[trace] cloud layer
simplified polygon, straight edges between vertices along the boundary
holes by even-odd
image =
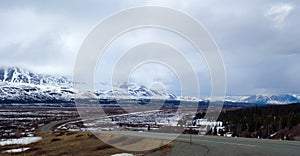
[[[298,8],[300,2],[293,0],[283,2],[271,0],[260,1],[256,0],[250,2],[230,0],[226,1],[211,0],[207,1],[186,0],[172,1],[110,1],[102,2],[92,0],[84,2],[74,1],[71,6],[69,1],[51,1],[50,5],[35,1],[18,2],[14,1],[0,1],[0,64],[6,66],[22,66],[38,72],[71,76],[78,49],[87,34],[96,24],[118,11],[133,7],[148,5],[164,6],[183,11],[201,22],[211,34],[221,50],[227,72],[228,94],[282,93],[300,93],[300,64],[299,60],[300,56],[300,39],[299,20],[300,12]],[[170,42],[176,47],[182,49],[197,70],[199,79],[202,85],[202,91],[209,95],[210,90],[209,71],[202,57],[193,55],[195,51],[178,37],[174,37],[167,32],[160,33],[156,30],[144,30],[144,32],[136,32],[123,37],[108,50],[107,59],[99,63],[107,67],[98,68],[98,77],[103,77],[100,81],[108,81],[108,76],[113,65],[113,61],[117,60],[120,54],[129,47],[142,41],[151,41],[159,39],[163,42]],[[152,73],[156,71],[164,72],[164,70],[149,70],[149,76],[145,76],[146,73],[141,70],[135,74],[133,79],[139,82],[145,78],[145,82],[161,79],[165,74]],[[164,82],[174,82],[172,76],[166,76]],[[169,90],[178,92],[178,88],[169,85]]]

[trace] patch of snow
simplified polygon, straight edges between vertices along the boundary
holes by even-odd
[[[6,150],[1,153],[17,153],[25,151],[31,149],[28,147],[26,148],[21,148]]]
[[[116,154],[110,156],[135,156],[133,154],[125,153],[119,153],[121,154]]]
[[[21,145],[25,145],[33,143],[38,141],[42,139],[41,137],[21,137],[23,138],[11,139],[1,139],[0,142],[0,146],[11,145],[19,144]]]

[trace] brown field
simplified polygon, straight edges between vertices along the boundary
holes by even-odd
[[[30,147],[31,149],[24,152],[12,154],[8,154],[0,153],[0,155],[6,156],[11,155],[16,155],[37,156],[35,155],[55,156],[60,155],[58,156],[66,155],[87,156],[91,155],[96,156],[108,156],[119,153],[130,153],[136,155],[146,155],[153,152],[161,153],[172,147],[169,145],[167,145],[155,150],[143,152],[135,152],[118,149],[106,144],[100,140],[92,134],[88,132],[78,132],[58,131],[60,132],[42,133],[38,133],[37,136],[41,136],[43,138],[41,141],[28,145],[15,145],[0,147],[2,151],[9,149],[20,148]],[[133,147],[136,143],[132,143]],[[116,137],[118,136],[113,136]]]

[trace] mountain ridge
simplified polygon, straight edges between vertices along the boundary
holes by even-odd
[[[66,77],[62,76],[54,76],[43,74],[38,74],[24,68],[12,67],[3,67],[1,68],[0,69],[0,81],[4,82],[19,83],[25,83],[38,85],[42,85],[61,86],[68,86],[68,87],[72,86],[72,84],[71,80]]]
[[[73,81],[63,76],[57,76],[57,77],[49,75],[38,74],[22,68],[12,67],[6,67],[4,68],[0,68],[0,103],[10,102],[21,102],[25,103],[36,102],[65,102],[67,103],[74,102],[75,95],[78,93],[73,87]],[[207,99],[201,99],[194,97],[190,97],[176,96],[176,95],[151,89],[144,86],[125,82],[126,83],[114,84],[112,90],[98,90],[93,92],[99,99],[111,98],[146,99],[150,98],[161,99],[177,100],[182,101],[210,101]],[[257,95],[253,95],[241,98],[230,99],[230,97],[225,99],[224,102],[239,102],[255,104],[283,104],[296,103],[300,101],[296,96],[288,94],[268,95]]]

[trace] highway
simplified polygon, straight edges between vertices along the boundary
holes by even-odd
[[[226,137],[208,136],[204,136],[192,135],[192,144],[189,143],[190,139],[190,135],[183,134],[178,137],[172,143],[174,147],[168,153],[168,155],[173,155],[177,156],[190,155],[188,156],[197,155],[197,156],[204,155],[210,156],[221,155],[227,155],[234,156],[247,155],[278,156],[284,155],[289,156],[300,156],[300,142],[296,141],[286,141],[276,140],[262,139],[240,138]],[[155,133],[143,132],[139,133],[126,131],[114,131],[112,132],[104,132],[111,134],[120,134],[128,136],[133,136],[140,137],[161,139],[168,140],[173,138],[174,134]],[[159,151],[148,155],[160,155]]]

